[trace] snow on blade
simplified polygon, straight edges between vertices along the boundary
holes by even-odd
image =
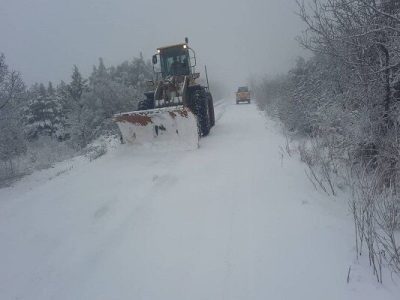
[[[198,129],[196,116],[188,108],[181,106],[176,107],[171,107],[142,111],[136,111],[114,115],[114,120],[118,125],[124,141],[130,144],[141,145],[147,147],[172,147],[187,150],[192,150],[198,148]]]

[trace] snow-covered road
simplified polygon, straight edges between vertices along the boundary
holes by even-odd
[[[58,166],[51,180],[38,180],[45,175],[34,174],[24,179],[14,187],[0,190],[0,299],[58,299],[145,299],[149,300],[206,299],[316,299],[399,299],[400,289],[388,276],[384,285],[376,284],[365,262],[355,263],[351,219],[347,212],[345,200],[331,198],[316,192],[304,174],[304,166],[295,158],[282,158],[279,147],[284,144],[284,139],[273,125],[252,105],[235,105],[230,100],[217,105],[217,124],[209,136],[201,140],[199,150],[182,152],[154,151],[150,153],[123,144],[102,157],[90,163]],[[351,269],[350,284],[346,282],[349,265]]]

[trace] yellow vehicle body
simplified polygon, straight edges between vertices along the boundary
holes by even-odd
[[[245,87],[239,87],[237,92],[236,93],[236,104],[238,104],[242,102],[246,102],[250,104],[251,102],[251,95],[249,90],[247,86],[243,86]]]

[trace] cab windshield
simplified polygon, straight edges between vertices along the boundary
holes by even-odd
[[[162,76],[165,77],[175,75],[186,75],[190,74],[189,54],[186,48],[180,47],[174,47],[172,48],[162,49],[160,55],[160,60]]]

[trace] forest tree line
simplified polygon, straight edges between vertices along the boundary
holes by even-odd
[[[116,66],[106,67],[100,57],[98,65],[94,67],[88,79],[83,77],[77,66],[73,67],[70,82],[66,83],[62,81],[55,85],[51,82],[45,83],[36,83],[29,87],[24,83],[20,73],[7,66],[5,54],[0,54],[0,180],[22,175],[38,167],[45,167],[79,152],[99,136],[116,133],[116,126],[112,123],[111,118],[114,113],[135,109],[146,87],[146,80],[152,79],[152,65],[141,56],[130,61],[126,61]]]
[[[314,54],[308,59],[299,58],[294,66],[287,74],[258,81],[253,84],[260,108],[268,114],[281,121],[291,137],[297,141],[297,150],[308,167],[307,175],[316,188],[330,194],[337,194],[337,183],[343,181],[353,196],[349,204],[354,218],[357,252],[360,256],[366,252],[378,282],[382,282],[382,266],[387,264],[395,273],[400,273],[400,248],[399,241],[400,219],[400,0],[314,0],[310,1],[298,1],[298,14],[306,25],[306,29],[299,38],[300,44]]]

